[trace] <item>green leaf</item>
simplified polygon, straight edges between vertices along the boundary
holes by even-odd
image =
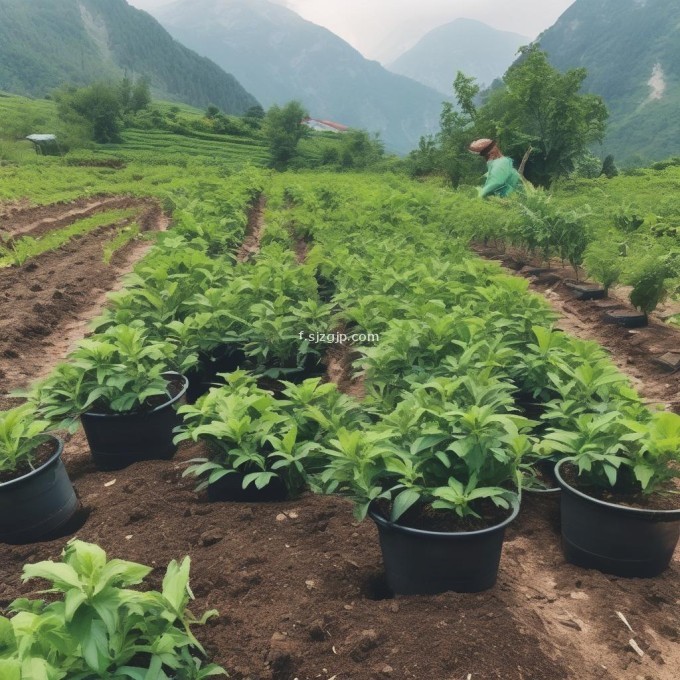
[[[66,564],[48,561],[44,561],[33,564],[25,565],[23,571],[22,579],[24,582],[33,578],[41,578],[52,582],[55,587],[61,590],[66,591],[71,588],[81,588],[81,583],[77,573],[72,567]]]
[[[396,521],[409,509],[420,500],[421,496],[417,490],[413,489],[406,489],[397,495],[393,503],[391,517],[392,521]]]

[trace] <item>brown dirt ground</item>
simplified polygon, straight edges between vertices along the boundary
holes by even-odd
[[[146,462],[115,473],[94,470],[81,432],[67,442],[65,460],[84,508],[78,538],[99,543],[113,556],[153,565],[152,585],[159,587],[165,565],[173,558],[192,556],[192,584],[197,600],[193,608],[196,613],[215,607],[221,616],[196,632],[212,657],[227,668],[234,680],[413,680],[676,680],[680,666],[679,555],[665,575],[652,580],[622,579],[566,565],[560,551],[558,506],[555,498],[533,495],[525,497],[521,514],[508,531],[497,585],[487,593],[385,598],[377,533],[371,522],[355,523],[347,500],[307,495],[293,502],[277,504],[210,504],[193,490],[193,482],[180,476],[186,461],[202,453],[198,445],[183,447],[172,462]],[[66,538],[27,546],[0,546],[0,609],[19,595],[37,596],[42,583],[20,584],[21,565],[44,559],[57,559]],[[348,392],[353,388],[348,372],[351,348],[333,348],[328,372]],[[21,360],[24,374],[41,373],[50,359],[36,352]],[[81,258],[81,250],[69,260],[72,269]],[[78,277],[90,270],[83,259]],[[97,284],[102,275],[97,263]]]
[[[371,522],[355,523],[349,503],[341,499],[308,495],[294,502],[268,505],[210,504],[193,492],[193,482],[181,478],[183,462],[200,453],[195,446],[182,449],[174,461],[141,463],[116,473],[97,472],[91,465],[81,433],[67,443],[66,462],[88,516],[77,537],[101,544],[111,555],[156,566],[151,583],[159,586],[164,566],[173,558],[192,556],[192,586],[197,598],[193,611],[217,608],[221,616],[197,632],[210,654],[238,680],[331,680],[415,679],[422,680],[552,680],[576,678],[614,680],[675,680],[680,659],[679,562],[663,576],[652,580],[624,580],[564,564],[559,544],[558,511],[554,499],[528,497],[518,520],[509,528],[497,586],[486,593],[382,599],[381,562],[376,530]],[[19,583],[22,564],[58,556],[66,538],[28,546],[0,546],[0,609],[20,594],[36,596],[41,583]],[[629,642],[633,639],[644,654],[641,658]],[[633,633],[616,614],[623,614]]]
[[[150,247],[149,241],[134,240],[116,253],[108,266],[103,261],[103,247],[121,225],[108,226],[74,239],[60,249],[42,254],[21,266],[0,269],[0,365],[1,393],[25,387],[30,382],[44,375],[65,356],[72,344],[86,333],[88,324],[100,311],[108,293],[119,285],[122,276],[130,271],[135,263]],[[124,222],[138,221],[143,232],[167,228],[168,220],[157,203],[149,200],[121,198],[112,207],[139,207],[140,215]],[[63,228],[65,219],[73,221],[82,218],[68,207],[69,217],[54,221]]]
[[[91,197],[84,197],[74,201],[27,207],[24,201],[20,201],[0,207],[0,236],[13,236],[30,231],[41,224],[50,225],[54,228],[58,228],[93,213],[87,212],[104,206],[108,203],[120,200],[124,197],[98,195]],[[57,223],[74,218],[61,225]],[[57,227],[53,226],[56,221]]]
[[[264,218],[264,214],[266,206],[266,198],[262,194],[257,200],[250,212],[244,241],[237,254],[237,262],[243,262],[249,259],[259,252],[261,239],[265,225]]]

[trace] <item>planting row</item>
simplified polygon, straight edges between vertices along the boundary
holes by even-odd
[[[669,564],[678,536],[678,514],[672,499],[680,449],[680,416],[649,411],[599,347],[552,330],[553,315],[540,299],[528,293],[526,281],[503,275],[498,267],[472,257],[456,233],[454,204],[447,193],[389,178],[370,186],[358,179],[305,178],[292,182],[285,176],[268,185],[267,225],[257,257],[236,264],[232,254],[244,238],[248,206],[263,188],[262,177],[245,175],[222,196],[177,199],[177,225],[138,268],[123,292],[115,294],[97,329],[49,379],[34,389],[30,405],[0,416],[4,491],[20,488],[44,459],[58,468],[58,444],[44,434],[56,424],[73,427],[81,419],[98,466],[116,468],[143,457],[170,457],[179,441],[204,441],[206,456],[186,468],[211,499],[244,501],[291,498],[305,490],[346,495],[355,501],[358,518],[370,515],[379,528],[389,586],[399,593],[483,590],[495,583],[505,526],[516,517],[523,490],[559,483],[562,488],[564,546],[568,560],[624,575],[656,576]],[[356,375],[362,377],[367,397],[357,401],[319,378],[323,348],[307,338],[340,329],[381,338],[375,345],[354,347]],[[12,532],[40,534],[51,527],[2,526],[4,539],[19,540]],[[307,240],[306,259],[300,264],[293,248],[300,239]],[[74,496],[64,499],[60,508],[76,507]],[[62,468],[64,494],[70,488]]]
[[[680,280],[680,252],[675,234],[668,235],[641,230],[646,220],[630,208],[620,208],[612,218],[610,227],[606,230],[594,228],[589,220],[593,212],[588,205],[578,209],[565,209],[554,198],[542,191],[531,190],[509,204],[504,217],[497,210],[498,206],[493,206],[484,211],[485,217],[495,215],[495,219],[485,219],[482,227],[467,232],[475,241],[487,244],[492,242],[504,252],[507,247],[512,247],[519,266],[534,264],[549,270],[552,262],[558,260],[572,266],[575,280],[569,284],[581,299],[607,298],[610,288],[620,283],[631,286],[629,298],[632,305],[640,311],[638,316],[616,312],[610,312],[610,320],[630,327],[647,325],[648,317],[667,296],[677,294]],[[600,286],[579,281],[582,269]]]

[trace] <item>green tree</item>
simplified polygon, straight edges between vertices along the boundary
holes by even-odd
[[[444,102],[440,119],[440,131],[435,138],[421,138],[418,150],[412,152],[409,158],[411,173],[416,176],[436,172],[445,175],[452,186],[457,187],[466,179],[478,176],[478,161],[469,152],[467,148],[473,135],[478,112],[475,101],[481,91],[474,78],[466,76],[459,71],[454,82],[453,87],[457,102],[457,106],[449,102]]]
[[[206,118],[211,119],[215,119],[220,113],[220,109],[216,106],[211,104],[207,107],[206,112]]]
[[[527,165],[526,176],[533,183],[548,187],[555,179],[573,172],[577,161],[593,143],[601,142],[605,134],[608,111],[601,97],[580,92],[587,73],[582,67],[562,73],[550,65],[546,54],[536,44],[523,49],[521,59],[508,70],[501,86],[490,94],[485,104],[477,111],[476,130],[479,136],[488,136],[498,140],[505,154],[520,159],[530,145],[534,150]]]
[[[120,141],[121,117],[121,109],[120,94],[117,86],[107,83],[99,82],[84,88],[67,88],[56,93],[59,116],[64,123],[75,125],[84,124],[88,125],[90,138],[99,143],[108,143]]]
[[[351,157],[351,162],[348,167],[361,168],[366,168],[376,163],[384,157],[384,146],[379,135],[372,136],[364,130],[352,129],[341,135],[341,152],[344,166],[345,154]]]
[[[609,179],[618,176],[619,172],[615,164],[614,156],[610,154],[605,157],[600,174],[605,176]]]
[[[122,110],[126,112],[131,110],[133,83],[126,75],[121,81],[119,85],[119,96]]]
[[[270,108],[266,115],[264,122],[264,129],[269,145],[272,166],[279,169],[285,168],[295,156],[298,143],[307,134],[307,129],[303,124],[304,119],[309,116],[301,104],[295,100],[282,107],[275,105]]]
[[[149,81],[143,77],[136,81],[132,89],[130,104],[130,109],[135,113],[148,108],[152,100]]]
[[[265,112],[261,105],[256,105],[249,108],[246,112],[244,116],[244,120],[247,125],[254,129],[259,129],[262,125],[263,121],[265,117]]]

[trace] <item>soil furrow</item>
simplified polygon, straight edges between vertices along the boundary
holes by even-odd
[[[266,204],[266,197],[262,194],[254,204],[250,211],[244,241],[237,254],[237,262],[244,262],[248,260],[259,252],[261,238],[265,228],[264,215]]]
[[[104,212],[139,207],[140,209],[146,205],[145,201],[139,199],[124,197],[117,198],[94,204],[83,210],[73,210],[58,218],[43,220],[18,231],[14,231],[6,241],[10,243],[14,240],[26,237],[37,238],[41,237],[48,233],[62,229],[82,220]]]
[[[138,199],[122,196],[96,196],[92,197],[85,197],[72,202],[59,203],[8,211],[0,216],[0,237],[7,238],[25,234],[38,235],[49,230],[66,226],[76,220],[90,215],[123,201],[134,201],[140,202],[144,199]]]
[[[0,365],[1,394],[23,388],[36,379],[45,376],[68,352],[75,342],[86,334],[90,321],[99,314],[109,292],[121,286],[122,278],[151,247],[151,242],[134,240],[115,253],[110,263],[106,265],[103,260],[103,247],[124,223],[138,222],[142,231],[163,230],[169,225],[158,204],[148,201],[138,203],[145,208],[140,218],[131,218],[73,239],[60,249],[42,254],[19,267],[11,267],[0,270]]]

